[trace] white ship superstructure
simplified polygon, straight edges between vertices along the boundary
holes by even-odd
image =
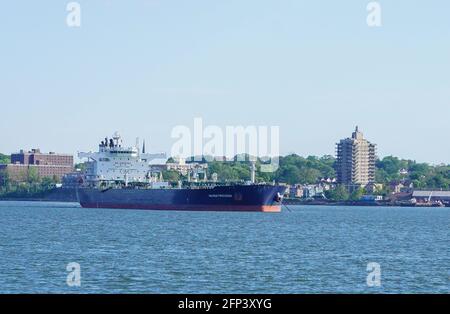
[[[89,182],[98,182],[102,181],[117,182],[123,182],[127,184],[130,182],[151,182],[155,181],[160,170],[166,164],[167,158],[165,153],[149,154],[145,153],[145,141],[141,152],[139,149],[139,144],[137,139],[136,146],[127,147],[123,147],[121,136],[116,132],[111,139],[106,138],[100,143],[98,152],[81,152],[77,154],[80,159],[86,158],[88,159],[85,179]]]

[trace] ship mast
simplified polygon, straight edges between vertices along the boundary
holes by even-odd
[[[253,185],[256,181],[256,163],[255,161],[251,161],[251,182]]]

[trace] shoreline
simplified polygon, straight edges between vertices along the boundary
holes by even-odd
[[[335,207],[339,206],[354,207],[386,207],[425,208],[445,208],[449,206],[418,205],[410,204],[412,205],[390,203],[386,202],[387,203],[360,202],[355,201],[345,202],[330,201],[326,202],[322,201],[311,201],[295,200],[289,199],[291,200],[284,201],[281,206],[324,206]],[[0,202],[27,202],[46,203],[44,202],[53,203],[80,203],[75,200],[66,200],[35,198],[0,198]]]
[[[78,203],[77,201],[69,200],[59,200],[49,199],[29,198],[0,198],[0,202],[15,202],[13,201],[22,202],[40,202],[59,203]]]
[[[283,201],[283,205],[300,206],[336,206],[359,207],[401,207],[424,208],[444,208],[450,206],[437,206],[434,204],[423,204],[405,203],[387,202],[373,201],[375,202],[365,201],[338,201],[312,200],[290,199],[286,199]]]

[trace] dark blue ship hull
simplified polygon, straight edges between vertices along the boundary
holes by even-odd
[[[79,202],[83,208],[110,208],[133,209],[162,210],[181,210],[204,211],[245,211],[278,212],[281,210],[281,197],[287,188],[283,186],[263,185],[230,185],[228,186],[216,186],[212,188],[204,187],[173,189],[111,189],[103,190],[91,188],[78,189]]]

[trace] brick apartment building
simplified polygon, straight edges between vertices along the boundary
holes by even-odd
[[[33,149],[32,151],[26,152],[22,150],[18,153],[11,154],[11,164],[0,165],[0,173],[2,170],[7,172],[10,179],[14,181],[26,181],[29,169],[35,168],[37,173],[41,178],[46,177],[54,178],[55,177],[61,180],[64,175],[73,172],[73,156],[65,154],[57,154],[53,152],[47,153],[41,153],[39,149]]]

